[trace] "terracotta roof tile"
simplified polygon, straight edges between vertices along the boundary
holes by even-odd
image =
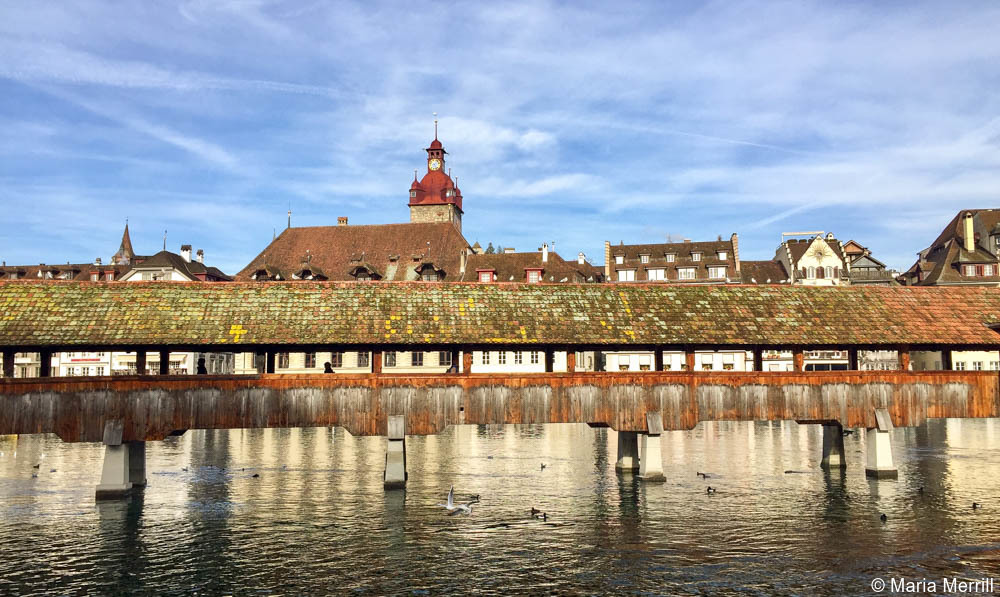
[[[298,227],[286,229],[253,260],[234,277],[238,280],[249,281],[257,271],[280,271],[284,280],[292,280],[292,273],[299,271],[304,255],[311,255],[310,264],[320,269],[330,281],[354,281],[353,273],[360,264],[371,268],[387,281],[403,281],[415,279],[414,269],[427,260],[444,272],[445,280],[455,281],[460,278],[461,254],[468,249],[468,243],[451,223],[404,223],[399,224]]]

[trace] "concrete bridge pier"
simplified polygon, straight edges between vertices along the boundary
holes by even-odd
[[[878,479],[894,479],[898,477],[898,472],[893,460],[890,431],[893,427],[887,409],[875,409],[877,427],[866,430],[866,476]]]
[[[647,482],[665,482],[662,466],[661,435],[663,430],[662,421],[662,414],[659,412],[647,413],[647,433],[642,435],[640,446],[639,469],[639,479]]]
[[[391,415],[387,418],[388,438],[384,478],[384,489],[405,489],[408,474],[406,470],[405,431],[405,417],[400,415]]]
[[[145,463],[145,442],[121,442],[122,422],[118,421],[108,421],[105,426],[104,435],[105,453],[100,484],[96,487],[95,498],[99,500],[125,497],[132,489],[140,489],[146,486]]]
[[[843,427],[839,422],[823,423],[823,448],[821,464],[821,468],[826,469],[842,469],[846,468],[846,457],[845,453]]]
[[[616,466],[615,467],[617,473],[634,473],[639,471],[640,467],[640,459],[637,432],[631,431],[617,431],[618,442]]]

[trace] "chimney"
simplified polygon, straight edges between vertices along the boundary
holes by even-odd
[[[100,266],[102,263],[102,261],[100,257],[97,257],[95,260],[94,265]]]
[[[611,257],[610,246],[610,241],[605,241],[604,245],[605,247],[604,253],[605,267],[605,281],[610,281],[611,277],[610,268],[610,261]]]
[[[347,226],[348,224],[348,217],[344,217],[342,216],[337,218],[337,222],[338,226]]]
[[[503,249],[503,254],[514,254],[516,251],[516,249],[512,247],[508,247]]]
[[[543,244],[541,249],[542,253],[542,263],[547,263],[548,255],[548,246],[547,244]]]
[[[967,212],[964,217],[964,249],[968,252],[975,252],[975,241],[973,221],[973,215],[971,212]]]
[[[192,248],[191,245],[182,245],[180,249],[180,254],[182,258],[185,262],[190,263],[191,261],[191,252]]]
[[[200,265],[204,263],[204,251],[201,249],[199,249],[196,254],[197,254],[197,261]]]
[[[684,238],[683,241],[684,243],[688,243],[692,242],[690,238]]]
[[[735,264],[735,269],[737,274],[737,278],[740,278],[741,267],[739,251],[739,247],[738,234],[734,232],[731,236],[731,241],[733,249],[733,257]]]
[[[578,255],[578,264],[580,265],[584,265],[586,260],[585,255],[583,252],[579,252]]]
[[[826,238],[828,240],[834,240],[834,235],[832,232],[828,232]]]

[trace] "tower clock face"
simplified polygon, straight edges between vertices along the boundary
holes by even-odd
[[[428,165],[429,169],[433,171],[439,170],[442,164],[440,159],[434,159],[429,160]]]

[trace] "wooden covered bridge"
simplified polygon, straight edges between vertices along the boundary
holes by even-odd
[[[658,437],[663,431],[689,429],[706,420],[792,420],[824,424],[824,464],[843,465],[841,426],[868,429],[868,472],[878,476],[894,475],[888,441],[890,427],[920,425],[929,417],[1000,417],[998,371],[909,371],[910,351],[939,351],[946,370],[952,350],[1000,350],[1000,290],[988,288],[818,288],[779,286],[574,285],[379,283],[97,283],[0,281],[0,340],[4,376],[0,384],[0,434],[56,433],[65,441],[102,441],[108,446],[100,494],[113,494],[144,483],[144,443],[191,429],[342,426],[353,434],[389,436],[385,484],[396,487],[405,481],[404,435],[437,433],[451,424],[528,423],[585,423],[619,430],[619,469],[638,468],[642,478],[662,480]],[[48,377],[48,356],[58,351],[133,351],[137,352],[203,351],[263,353],[271,372],[277,351],[356,351],[373,353],[371,373],[348,375],[291,375]],[[468,365],[473,351],[502,349],[544,351],[547,372],[500,374],[387,374],[380,370],[382,350],[449,351]],[[896,350],[900,370],[802,372],[804,350],[847,350],[855,370],[858,350]],[[576,372],[573,356],[577,351],[638,350],[654,353],[654,370],[642,372]],[[755,372],[694,371],[694,351],[730,349],[753,352]],[[14,352],[41,353],[42,378],[12,379]],[[761,372],[762,353],[777,350],[793,352],[796,372]],[[663,351],[684,351],[688,357],[686,372],[662,371]],[[552,372],[555,353],[567,352],[566,372]]]

